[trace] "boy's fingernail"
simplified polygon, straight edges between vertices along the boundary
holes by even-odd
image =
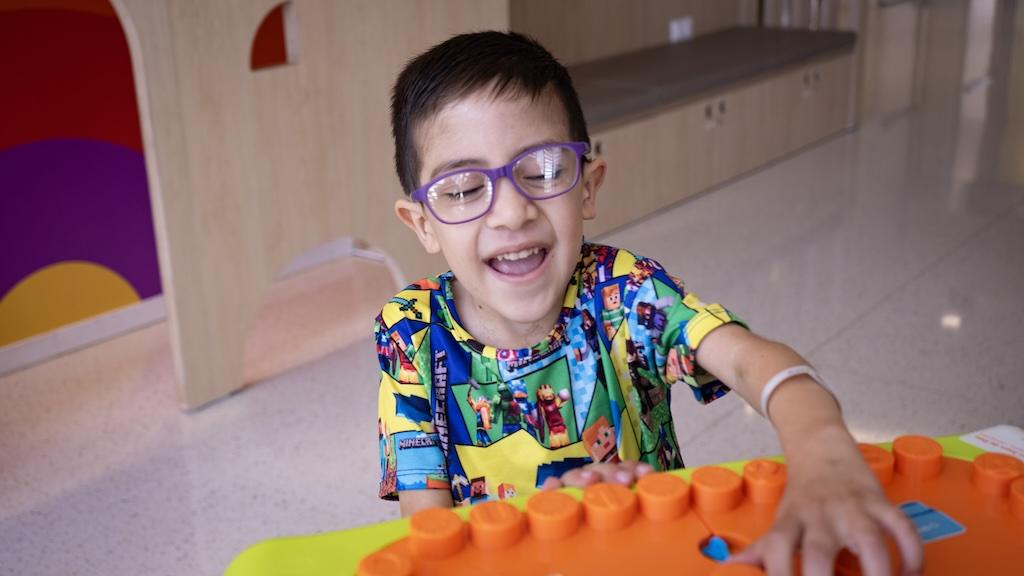
[[[623,470],[619,470],[615,475],[616,479],[621,483],[626,484],[630,484],[633,479],[632,475],[628,472]]]

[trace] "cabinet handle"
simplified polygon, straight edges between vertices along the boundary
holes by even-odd
[[[708,131],[712,130],[718,124],[718,120],[715,117],[715,106],[714,102],[709,102],[705,104],[704,113],[705,118],[704,125],[705,130]]]
[[[599,156],[602,155],[603,151],[603,145],[602,141],[598,140],[594,142],[594,151],[595,155]]]
[[[813,89],[812,87],[811,72],[807,70],[805,70],[802,75],[802,84],[803,84],[800,95],[801,98],[804,99],[808,98],[812,95]]]
[[[726,113],[726,103],[725,99],[721,99],[718,103],[718,109],[720,114],[722,114]]]
[[[817,69],[816,68],[813,72],[813,80],[815,84],[819,83],[821,79],[821,75],[819,70]]]

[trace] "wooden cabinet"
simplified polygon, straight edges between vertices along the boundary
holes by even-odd
[[[704,130],[702,126],[702,110],[698,103],[675,108],[662,114],[593,135],[594,153],[608,161],[605,179],[598,201],[598,217],[588,227],[588,233],[603,232],[630,222],[689,195],[691,190],[703,183],[691,179],[702,172],[694,167],[709,160],[702,156],[702,152],[710,152],[697,145]]]
[[[851,56],[845,56],[821,62],[812,68],[812,94],[811,99],[812,129],[812,141],[826,137],[846,127],[849,123],[849,116],[851,64]]]
[[[845,128],[848,120],[851,55],[845,54],[814,61],[747,84],[703,96],[648,117],[593,134],[594,153],[607,161],[606,179],[598,200],[598,217],[586,226],[589,235],[602,233],[623,225],[782,157]]]

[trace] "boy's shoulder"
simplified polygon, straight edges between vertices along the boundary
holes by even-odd
[[[653,278],[682,289],[682,281],[668,273],[658,261],[635,253],[627,249],[603,244],[586,243],[583,250],[581,266],[584,288],[592,290],[595,285],[602,285],[608,282],[624,282],[635,287],[642,285]]]

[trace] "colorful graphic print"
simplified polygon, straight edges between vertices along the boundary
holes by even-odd
[[[546,478],[592,462],[643,460],[660,470],[683,466],[670,408],[670,384],[683,381],[698,402],[707,403],[729,390],[696,364],[696,351],[704,336],[718,326],[738,320],[718,304],[705,305],[654,262],[611,247],[584,243],[579,264],[570,280],[559,320],[546,339],[530,349],[495,349],[476,341],[459,325],[451,289],[451,272],[410,285],[387,303],[376,320],[375,335],[381,372],[378,415],[381,458],[380,497],[394,499],[402,489],[449,488],[456,503],[472,503],[534,492]]]

